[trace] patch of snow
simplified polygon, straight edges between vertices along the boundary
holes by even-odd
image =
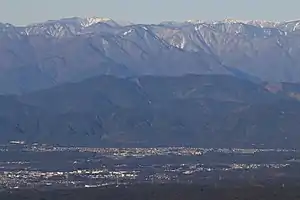
[[[182,37],[182,41],[180,47],[182,49],[184,49],[186,42],[186,41],[185,37]]]
[[[282,48],[283,46],[280,40],[278,38],[277,41],[278,46]]]
[[[107,40],[103,38],[102,41],[103,46],[104,45],[108,45],[109,44]]]
[[[199,31],[200,30],[200,26],[195,26],[195,31]]]
[[[91,17],[87,18],[84,18],[81,23],[81,26],[86,27],[88,27],[94,24],[101,23],[99,22],[104,22],[113,21],[109,18],[105,18],[95,17]]]
[[[294,27],[293,30],[294,31],[296,31],[300,24],[300,22],[297,22]]]
[[[123,33],[124,37],[125,36],[131,33],[132,31],[133,33],[133,29],[131,29]]]
[[[147,31],[148,31],[148,28],[146,26],[142,26],[142,28]]]

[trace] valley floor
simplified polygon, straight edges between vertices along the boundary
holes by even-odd
[[[27,190],[19,191],[8,191],[0,193],[0,199],[11,200],[103,200],[142,200],[200,200],[258,200],[295,200],[300,199],[300,187],[293,185],[288,185],[284,187],[279,185],[251,186],[250,185],[237,187],[232,186],[220,187],[193,185],[143,185],[125,186],[115,187],[111,186],[106,188],[80,189],[48,191]]]

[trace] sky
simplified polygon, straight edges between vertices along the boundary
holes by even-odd
[[[0,0],[0,22],[5,23],[11,23],[17,25],[24,25],[32,23],[42,22],[48,20],[57,19],[76,16],[81,17],[107,17],[115,20],[128,21],[136,23],[156,23],[164,21],[169,21],[204,20],[218,20],[227,18],[231,18],[245,20],[266,20],[279,21],[299,19],[300,15],[299,9],[300,5],[300,0],[208,0]]]

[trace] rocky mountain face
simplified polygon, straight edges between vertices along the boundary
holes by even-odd
[[[299,49],[299,36],[296,27],[292,29],[282,24],[275,27],[264,27],[238,22],[218,22],[210,24],[204,23],[188,25],[181,27],[170,27],[168,28],[159,26],[155,28],[156,33],[162,38],[171,44],[187,51],[197,52],[203,50],[217,59],[224,65],[232,67],[246,73],[257,77],[265,81],[276,81],[299,82],[299,61],[298,57]]]
[[[187,21],[183,23],[167,22],[155,25],[135,24],[116,22],[110,19],[102,18],[68,18],[70,19],[55,20],[19,28],[9,24],[0,24],[0,94],[18,94],[52,87],[67,82],[75,82],[99,75],[111,75],[119,77],[136,77],[144,75],[173,76],[179,76],[187,74],[228,74],[238,77],[252,80],[274,82],[292,82],[296,83],[300,81],[300,60],[298,56],[300,49],[299,21],[283,22],[245,21],[226,20],[215,22]]]
[[[299,148],[300,104],[297,97],[300,87],[296,84],[280,84],[276,85],[264,84],[259,84],[227,75],[188,75],[179,77],[163,77],[147,76],[131,78],[117,78],[113,76],[102,76],[75,83],[70,83],[49,89],[18,96],[0,96],[0,140],[24,140],[28,142],[39,142],[51,144],[71,145],[133,147],[186,145],[208,147],[226,147]]]

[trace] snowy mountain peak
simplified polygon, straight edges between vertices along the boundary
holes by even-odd
[[[72,37],[76,35],[82,34],[82,33],[86,28],[90,27],[95,24],[102,22],[103,23],[107,23],[111,25],[118,26],[118,24],[111,19],[107,18],[93,17],[84,18],[76,17],[73,17],[69,18],[64,18],[57,20],[50,20],[43,23],[39,23],[30,25],[23,28],[25,30],[23,31],[25,35],[43,35],[49,37],[63,38],[64,37]]]
[[[231,24],[239,23],[243,23],[246,21],[231,18],[226,18],[220,22],[227,23],[233,23]]]
[[[189,20],[185,21],[186,23],[197,24],[203,23],[207,24],[211,24],[226,23],[230,24],[241,23],[245,23],[245,21],[241,20],[234,19],[230,18],[226,18],[222,20]]]
[[[83,18],[81,24],[84,27],[88,27],[94,24],[96,24],[102,22],[106,22],[113,21],[113,20],[109,18],[95,17],[89,17],[87,18]]]
[[[185,23],[189,23],[194,24],[204,23],[208,21],[202,20],[194,20],[190,19],[190,20],[185,21]]]
[[[222,23],[229,24],[244,24],[256,26],[262,28],[274,28],[281,24],[282,22],[273,21],[263,20],[243,20],[231,18],[226,18],[222,20],[209,21],[207,20],[187,20],[186,23],[195,24],[205,23],[206,24],[218,24]]]

